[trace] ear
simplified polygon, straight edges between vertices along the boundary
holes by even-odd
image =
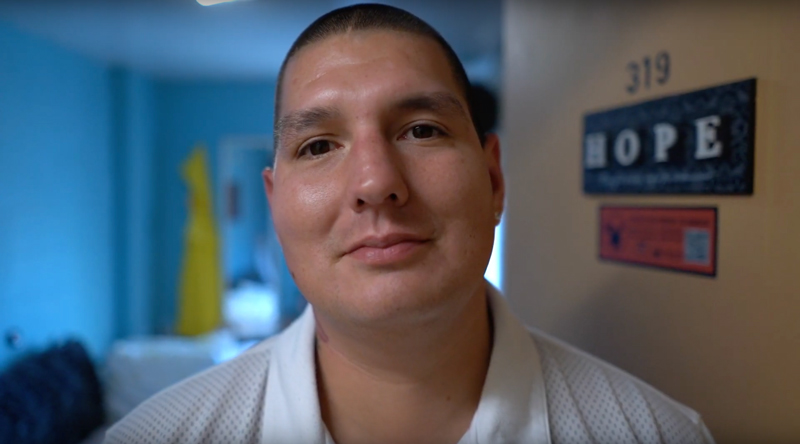
[[[270,202],[270,207],[272,204],[272,197],[274,185],[274,171],[272,167],[266,167],[262,172],[262,176],[264,184],[265,191],[267,198],[269,204]]]
[[[502,213],[504,209],[505,190],[505,186],[501,163],[501,156],[499,139],[497,135],[493,133],[487,134],[483,149],[492,187],[493,203],[493,207],[495,214]]]

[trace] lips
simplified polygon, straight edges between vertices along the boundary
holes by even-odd
[[[402,262],[412,256],[429,242],[429,239],[415,234],[405,233],[393,233],[391,234],[376,236],[368,236],[356,242],[348,248],[345,255],[361,262],[373,265],[389,265]]]
[[[362,239],[354,244],[348,249],[346,254],[349,254],[361,248],[371,248],[384,249],[400,243],[409,242],[423,242],[427,240],[423,237],[412,234],[395,233],[379,236],[370,236]]]

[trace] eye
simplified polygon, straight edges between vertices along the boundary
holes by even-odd
[[[298,153],[298,157],[309,155],[313,157],[324,155],[333,149],[333,143],[327,140],[317,140],[302,146]]]
[[[429,125],[416,125],[407,131],[403,136],[403,138],[408,139],[428,139],[442,135],[444,133],[436,127]]]

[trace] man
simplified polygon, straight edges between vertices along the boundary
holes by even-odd
[[[318,19],[298,38],[286,58],[279,77],[275,111],[275,164],[263,174],[273,219],[289,268],[311,307],[284,332],[228,362],[170,388],[145,403],[108,432],[107,443],[531,443],[712,442],[698,415],[623,372],[543,335],[526,331],[510,313],[501,296],[482,277],[491,253],[494,229],[503,210],[504,188],[497,137],[475,127],[467,77],[454,52],[434,30],[414,16],[389,6],[359,5],[337,10]]]

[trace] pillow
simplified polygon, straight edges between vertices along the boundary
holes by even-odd
[[[92,362],[83,346],[74,339],[41,352],[29,355],[16,362],[0,375],[0,443],[31,444],[77,444],[104,422],[104,413],[101,387]]]

